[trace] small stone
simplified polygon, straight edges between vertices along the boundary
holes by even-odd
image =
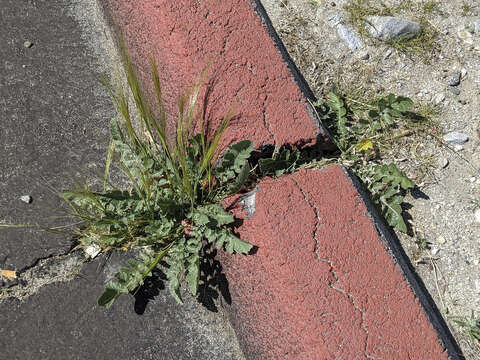
[[[356,53],[358,54],[358,58],[362,60],[368,60],[370,57],[369,53],[367,51],[363,50]]]
[[[20,200],[28,204],[32,202],[32,197],[29,195],[24,195],[20,197]]]
[[[440,158],[439,163],[440,167],[443,169],[447,167],[449,163],[449,160],[446,158]]]
[[[476,292],[480,294],[480,279],[476,279],[475,282],[475,286]]]
[[[450,144],[456,144],[460,145],[463,144],[469,140],[468,136],[467,136],[464,134],[457,132],[453,131],[446,134],[443,136],[444,141]]]
[[[461,77],[462,79],[466,77],[465,76],[467,75],[467,70],[464,68],[462,68],[461,71]]]
[[[480,33],[480,19],[476,20],[473,24],[473,26],[475,33],[478,33],[476,34]]]
[[[463,145],[456,144],[454,147],[454,150],[457,152],[462,151],[464,149]]]
[[[445,97],[446,96],[442,93],[438,93],[440,94],[435,95],[434,99],[434,103],[437,105],[438,105],[442,102],[444,101]]]
[[[386,16],[368,16],[366,24],[371,35],[376,38],[387,41],[392,40],[409,40],[419,35],[421,31],[420,24],[415,22],[396,17]]]
[[[439,236],[437,239],[437,242],[441,244],[445,244],[446,240],[443,236]]]
[[[392,49],[388,49],[385,53],[383,59],[385,60],[389,58],[392,54]]]
[[[460,90],[458,88],[451,86],[450,87],[449,85],[448,90],[455,95],[460,95]]]
[[[94,259],[101,251],[101,249],[97,244],[93,243],[92,244],[88,246],[85,250],[86,257],[88,258]]]
[[[478,259],[474,259],[473,262],[474,265],[477,266],[478,266],[480,262],[479,261]]]
[[[475,221],[475,222],[480,223],[480,208],[478,209],[476,209],[474,213]]]
[[[362,48],[363,44],[358,34],[353,30],[343,24],[339,23],[338,23],[336,27],[338,36],[342,39],[349,48],[351,50],[354,52]]]
[[[33,45],[33,43],[29,41],[25,41],[24,43],[24,47],[27,48],[31,48]]]
[[[453,73],[449,76],[448,76],[446,80],[448,85],[453,86],[457,86],[460,84],[461,78],[461,72],[457,72],[459,71]]]
[[[457,36],[466,43],[470,45],[473,45],[474,41],[473,40],[473,36],[470,32],[466,30],[462,30],[457,33]]]
[[[476,181],[476,177],[472,176],[474,177],[472,177],[469,179],[470,183],[474,183]]]
[[[439,248],[435,247],[432,247],[431,250],[432,255],[434,255],[434,256],[438,254],[439,252]]]

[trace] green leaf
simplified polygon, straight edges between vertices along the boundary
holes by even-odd
[[[183,304],[183,301],[181,297],[180,290],[180,284],[178,278],[179,277],[171,277],[173,278],[169,278],[168,285],[169,290],[171,295],[179,304]]]
[[[248,254],[254,245],[249,243],[242,240],[236,236],[231,233],[228,229],[224,229],[222,233],[217,239],[216,243],[216,247],[219,248],[224,245],[226,251],[232,254],[235,252],[237,253]]]
[[[240,190],[247,180],[249,176],[250,172],[250,166],[247,161],[247,163],[245,163],[237,177],[230,187],[229,190],[229,194],[234,194],[238,192]]]
[[[198,290],[198,285],[200,277],[200,260],[199,255],[195,254],[188,260],[189,264],[186,270],[187,271],[186,278],[187,281],[189,286],[190,291],[192,295],[196,295]]]
[[[109,308],[121,294],[121,293],[114,289],[109,287],[106,287],[106,288],[102,294],[99,298],[97,302],[99,306],[104,306],[107,308]]]
[[[249,140],[243,140],[229,147],[229,149],[223,155],[222,159],[217,167],[216,166],[215,173],[216,177],[220,179],[225,182],[234,178],[236,174],[240,174],[247,163],[251,153],[253,150],[253,143]]]
[[[192,219],[197,225],[205,225],[209,224],[210,227],[220,227],[224,225],[232,223],[234,220],[234,216],[230,213],[224,210],[221,206],[214,204],[210,204],[208,205],[200,206],[196,208],[193,214]]]
[[[402,113],[407,111],[410,110],[413,105],[413,101],[410,99],[406,97],[398,96],[395,101],[392,105],[392,108],[401,112],[403,112]]]

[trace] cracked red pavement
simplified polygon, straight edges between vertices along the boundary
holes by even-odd
[[[236,106],[238,110],[227,132],[225,143],[234,142],[247,138],[253,140],[255,147],[275,143],[279,145],[299,143],[307,145],[315,143],[319,133],[323,133],[293,77],[249,1],[199,1],[187,0],[165,1],[152,1],[104,0],[109,13],[123,33],[134,61],[146,86],[150,85],[149,64],[150,53],[157,60],[167,110],[172,114],[171,121],[175,119],[177,99],[192,84],[207,65],[211,67],[209,82],[210,90],[206,110],[208,122],[213,128],[218,125],[223,115]],[[319,136],[324,140],[328,138]]]
[[[401,359],[439,360],[447,358],[446,346],[451,359],[457,359],[457,347],[426,291],[409,267],[408,261],[382,223],[373,218],[351,177],[338,166],[332,166],[322,171],[305,170],[273,180],[268,178],[261,181],[255,194],[255,209],[243,209],[237,197],[226,200],[243,223],[237,230],[242,238],[258,246],[257,253],[249,256],[220,256],[228,278],[232,299],[228,312],[246,356],[250,359]],[[192,0],[103,0],[111,21],[123,32],[134,62],[147,85],[149,54],[155,57],[159,67],[167,108],[174,115],[177,97],[198,75],[207,63],[212,63],[206,114],[213,128],[236,100],[239,107],[231,127],[227,130],[225,143],[251,138],[257,148],[267,144],[326,144],[325,132],[312,117],[306,105],[307,87],[288,60],[279,43],[260,4],[255,0],[196,1]]]
[[[412,291],[380,240],[373,221],[368,217],[368,211],[353,185],[340,167],[332,166],[322,171],[305,170],[277,179],[264,179],[257,185],[255,214],[248,219],[239,205],[235,206],[237,216],[244,221],[238,232],[242,238],[258,246],[257,254],[249,256],[223,256],[222,260],[229,279],[235,279],[230,282],[232,319],[248,354],[255,358],[270,359],[441,359],[447,358],[435,332]]]

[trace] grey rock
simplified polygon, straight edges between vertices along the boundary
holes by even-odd
[[[447,84],[451,86],[457,86],[460,84],[461,78],[461,72],[458,71],[451,74],[451,75],[447,77]]]
[[[354,52],[362,48],[363,44],[358,34],[353,30],[343,24],[339,23],[336,27],[339,36],[345,43],[349,48],[351,50]]]
[[[336,30],[339,37],[343,40],[350,50],[354,52],[362,48],[363,48],[363,43],[360,38],[359,34],[354,30],[343,23],[343,19],[340,15],[335,13],[328,18],[328,22],[330,26]]]
[[[475,33],[478,33],[476,34],[480,33],[480,19],[476,20],[473,24],[473,25]]]
[[[464,134],[457,132],[453,131],[446,134],[443,136],[444,141],[450,144],[454,144],[459,145],[463,144],[469,140],[468,136],[467,136]]]
[[[32,202],[32,197],[29,195],[24,195],[20,197],[20,200],[28,204]]]
[[[421,31],[421,27],[419,23],[396,17],[386,16],[368,16],[366,25],[371,35],[376,38],[383,40],[407,40],[415,37],[419,35]]]
[[[455,95],[459,95],[460,94],[460,90],[458,88],[451,86],[450,87],[449,85],[448,90]]]

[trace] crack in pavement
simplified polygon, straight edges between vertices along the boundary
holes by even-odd
[[[334,281],[328,284],[330,288],[340,293],[347,298],[353,307],[360,313],[361,319],[360,326],[366,335],[366,339],[365,344],[363,351],[366,358],[371,359],[375,359],[367,353],[368,344],[369,338],[369,333],[367,328],[365,325],[365,313],[356,303],[353,295],[347,292],[343,289],[334,285],[340,281],[334,269],[332,261],[326,258],[321,257],[318,251],[318,246],[319,242],[317,236],[318,229],[320,225],[321,220],[317,206],[310,200],[309,200],[307,196],[296,179],[293,180],[299,190],[303,196],[305,201],[311,208],[314,213],[316,220],[317,220],[313,232],[313,236],[315,243],[314,251],[317,257],[317,259],[328,264],[329,266],[329,272],[333,275]]]
[[[31,265],[20,270],[15,284],[8,287],[0,288],[0,301],[10,298],[24,299],[38,292],[40,288],[49,284],[59,282],[66,282],[72,280],[81,270],[86,260],[83,256],[81,251],[70,251],[66,253],[58,255],[51,255],[47,257],[38,259]]]
[[[266,129],[272,138],[274,144],[276,144],[276,141],[274,133],[271,128],[271,125],[269,121],[267,120],[266,109],[265,107],[268,100],[269,95],[265,93],[265,97],[262,103],[262,105],[263,111],[262,109],[263,119],[264,125]]]

